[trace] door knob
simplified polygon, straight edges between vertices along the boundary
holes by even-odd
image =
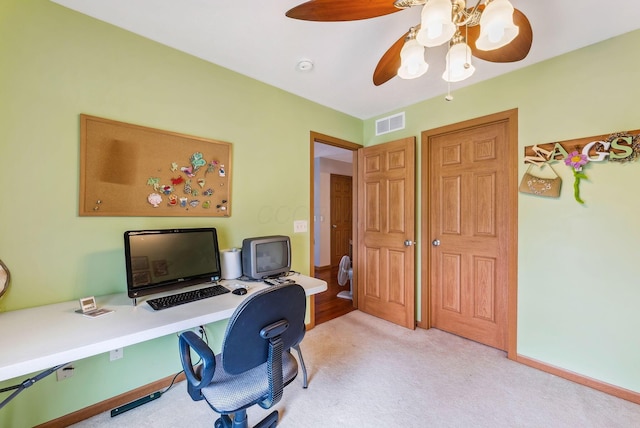
[[[409,240],[405,240],[404,243],[404,245],[408,247],[414,245],[415,243],[415,241]]]
[[[438,247],[436,246],[440,246],[440,241],[437,239],[436,239],[432,241],[432,245]]]
[[[337,225],[333,224],[332,227],[332,228],[336,229],[334,228],[337,228]]]

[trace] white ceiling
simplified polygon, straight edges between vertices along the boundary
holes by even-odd
[[[373,72],[380,58],[409,28],[419,22],[420,7],[415,7],[386,16],[359,21],[326,23],[295,20],[286,17],[285,12],[305,0],[246,0],[233,2],[208,0],[51,0],[57,3],[145,37],[358,118],[367,119],[429,98],[446,95],[447,85],[440,77],[444,69],[444,47],[427,49],[427,60],[431,65],[429,71],[420,78],[409,81],[396,77],[377,88],[372,82]],[[455,96],[455,89],[640,28],[640,8],[634,0],[511,0],[512,4],[529,18],[533,29],[533,44],[528,57],[517,63],[499,65],[475,59],[476,73],[472,78],[451,86]],[[302,59],[312,59],[315,68],[307,72],[296,71],[296,64]],[[623,66],[597,63],[592,66]]]

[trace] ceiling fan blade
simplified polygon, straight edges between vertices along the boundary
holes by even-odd
[[[511,43],[498,49],[487,51],[477,49],[475,43],[479,36],[480,32],[480,26],[478,25],[472,27],[468,27],[467,42],[471,49],[473,56],[486,61],[502,63],[519,61],[525,58],[528,54],[532,44],[533,32],[528,18],[519,10],[515,8],[514,13],[514,22],[519,28],[519,34]],[[462,31],[464,35],[464,29]]]
[[[290,18],[302,20],[331,22],[336,21],[348,21],[372,18],[389,14],[402,10],[394,6],[392,0],[312,0],[301,4],[293,8],[286,12],[286,16]]]
[[[398,68],[400,67],[401,63],[400,53],[405,42],[405,40],[409,32],[407,32],[392,45],[379,60],[373,75],[373,83],[377,86],[381,85],[397,75]]]

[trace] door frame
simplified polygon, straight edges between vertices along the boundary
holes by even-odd
[[[352,195],[354,195],[352,203],[352,242],[356,243],[355,237],[357,221],[357,173],[358,161],[357,150],[363,147],[362,145],[319,133],[314,131],[310,131],[310,204],[310,218],[308,231],[310,236],[309,245],[309,276],[313,277],[315,272],[315,247],[314,243],[315,229],[315,223],[313,219],[315,208],[314,204],[315,190],[314,180],[315,176],[315,169],[314,146],[316,142],[332,146],[349,150],[354,152],[352,167]],[[310,321],[309,328],[315,327],[315,294],[310,301]],[[352,258],[354,264],[357,259],[357,246],[353,245],[352,252],[353,250]],[[353,306],[357,309],[357,291],[354,286]],[[353,282],[357,284],[357,272],[353,272]]]
[[[451,133],[496,122],[506,121],[508,128],[508,140],[506,157],[508,164],[507,176],[509,200],[508,204],[510,216],[508,232],[509,237],[507,285],[508,293],[507,318],[507,358],[517,360],[517,296],[518,286],[517,282],[518,254],[517,229],[518,219],[518,108],[509,110],[421,132],[421,199],[420,203],[421,211],[421,219],[420,260],[421,264],[420,283],[421,298],[420,302],[421,312],[421,320],[417,325],[422,328],[431,328],[430,311],[430,297],[431,291],[430,274],[430,250],[432,231],[430,230],[429,203],[430,187],[429,189],[430,163],[428,146],[430,137]]]

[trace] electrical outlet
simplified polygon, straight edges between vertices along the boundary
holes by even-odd
[[[294,223],[294,233],[302,233],[307,232],[308,228],[307,221],[305,220],[295,220]]]
[[[74,374],[75,369],[72,364],[68,364],[56,370],[56,377],[57,381],[60,381],[68,378],[73,376]]]
[[[123,358],[123,348],[116,348],[118,349],[111,350],[110,353],[110,361],[114,361]]]

